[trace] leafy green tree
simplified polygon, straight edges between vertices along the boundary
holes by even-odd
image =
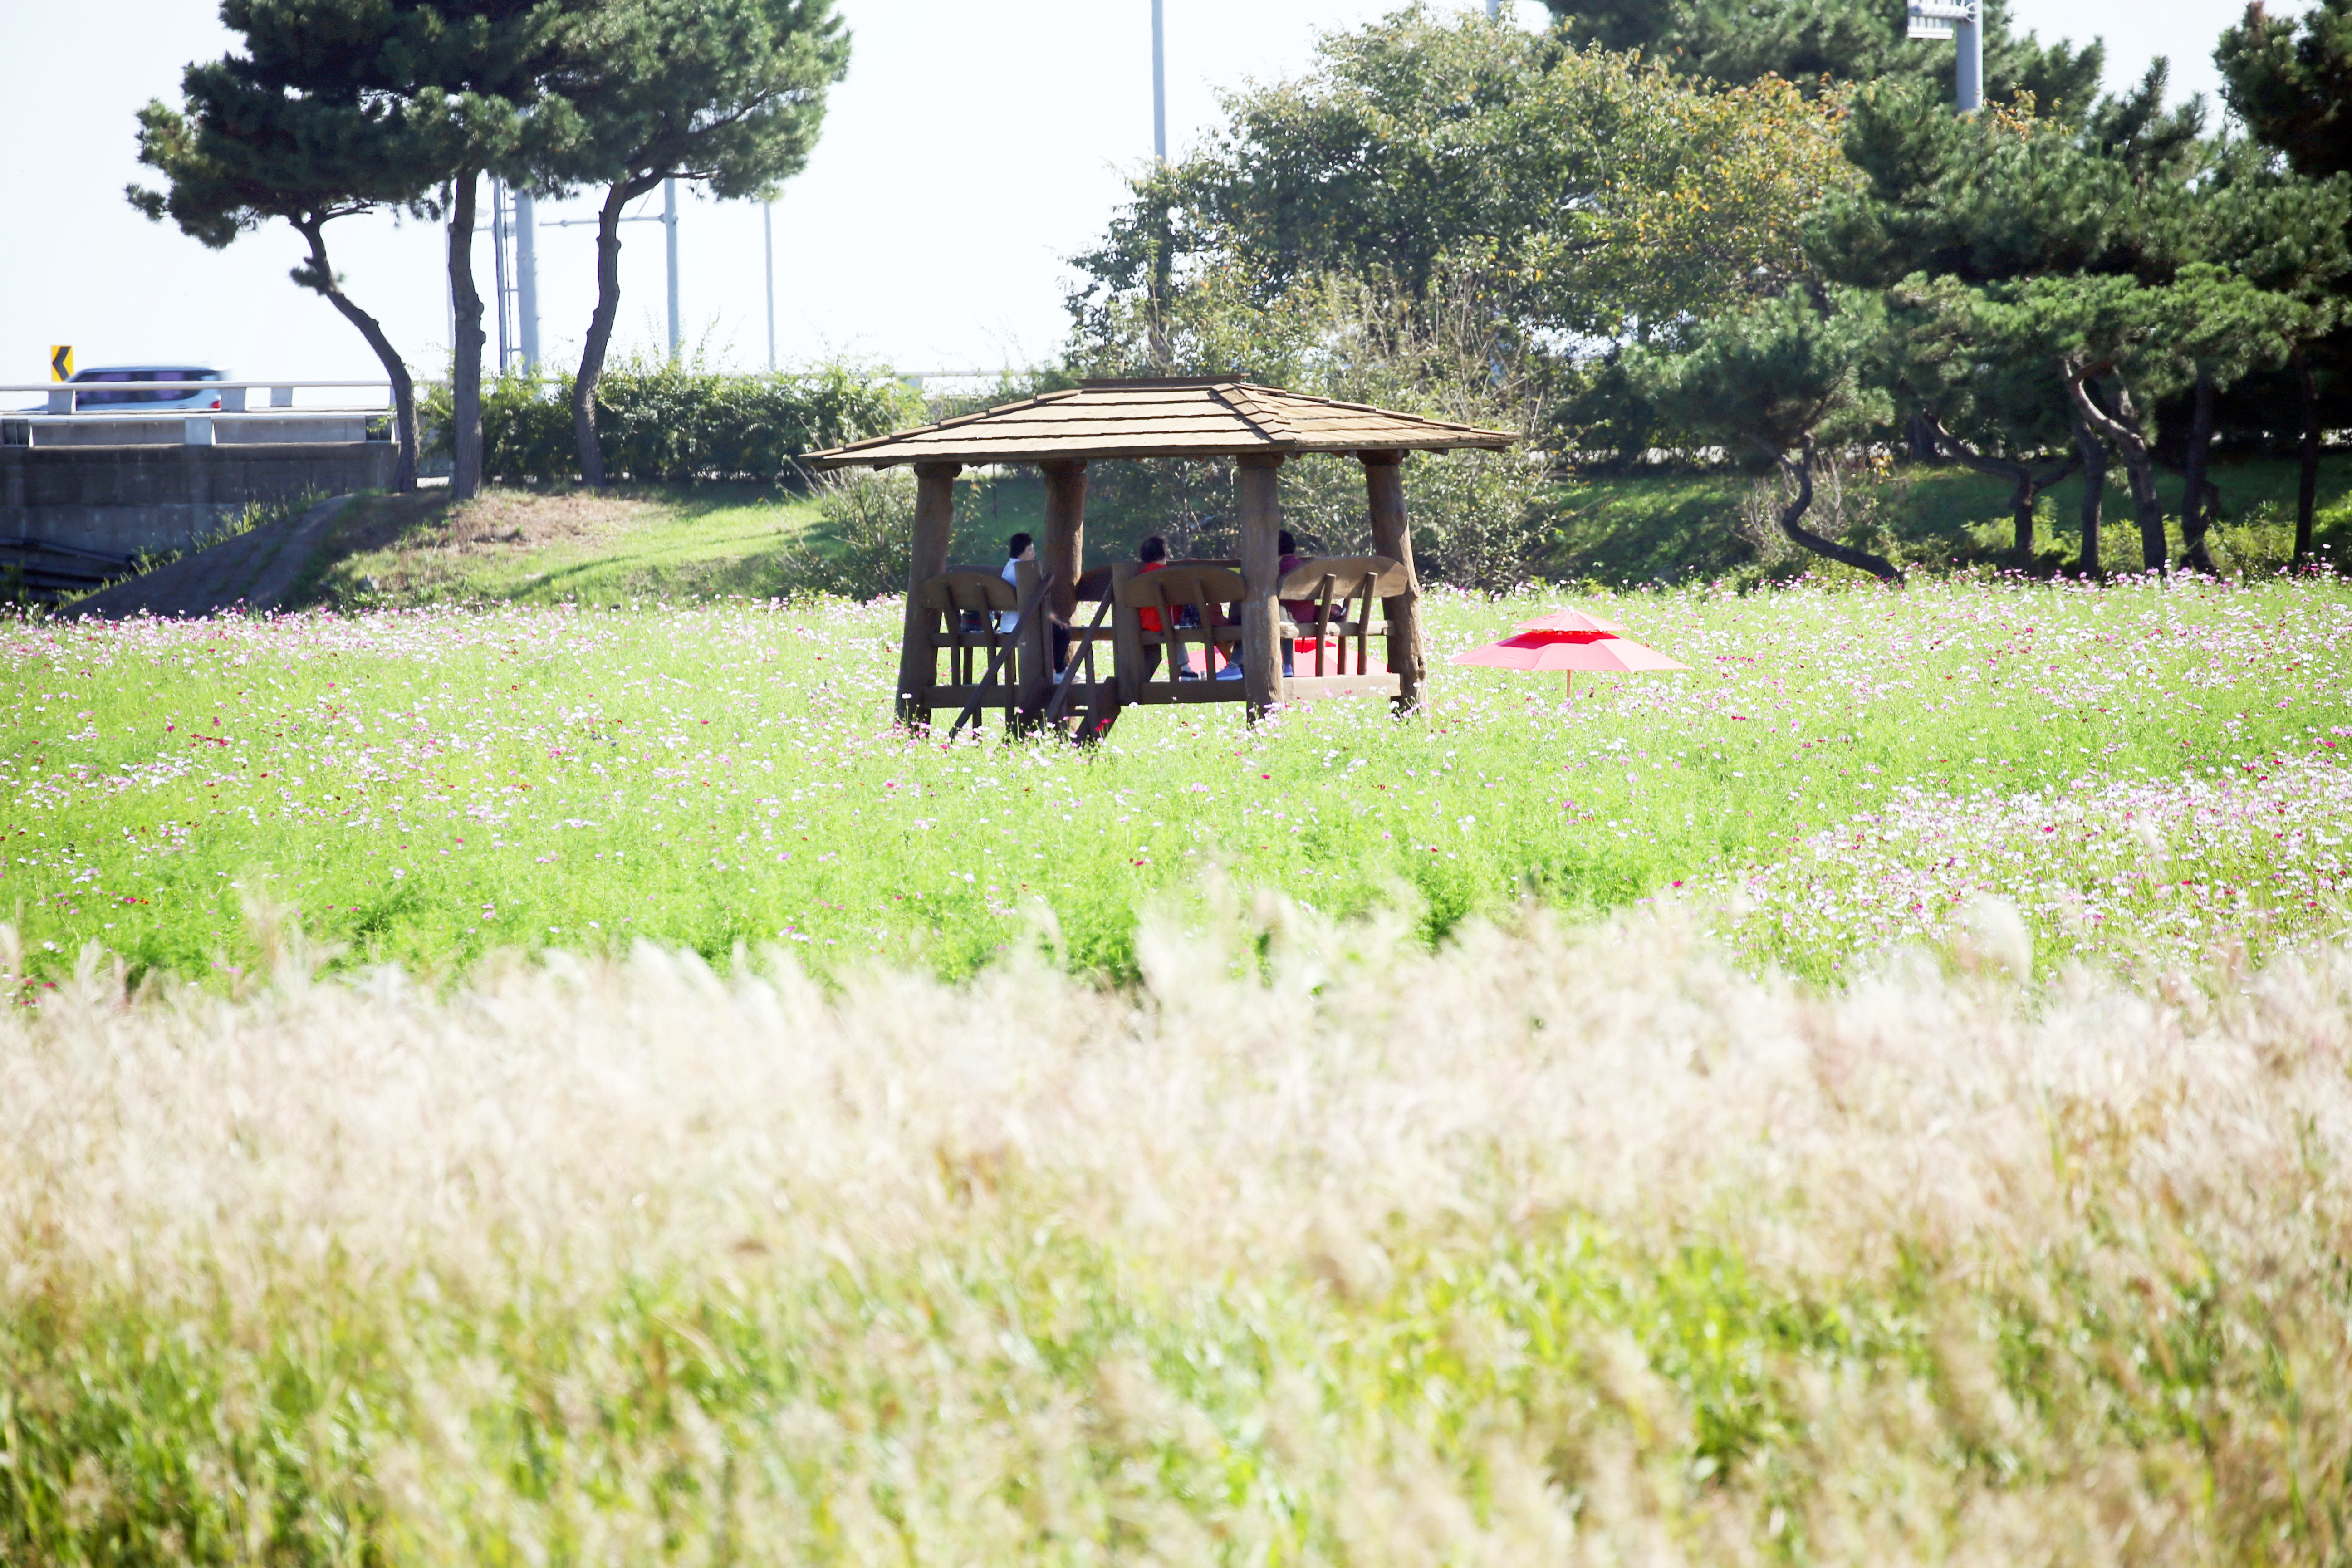
[[[2255,366],[2281,363],[2293,366],[2302,407],[2302,468],[2294,561],[2309,559],[2319,450],[2320,409],[2315,362],[2331,354],[2330,342],[2352,304],[2352,172],[2340,171],[2319,180],[2298,174],[2273,152],[2240,137],[2221,146],[2191,211],[2190,252],[2226,266],[2237,276],[2294,306],[2279,315],[2284,336],[2262,343],[2233,380]],[[2221,393],[2229,385],[2216,363],[2201,360],[2195,368],[2184,461],[2183,527],[2189,558],[2200,563],[2212,508],[2206,474]]]
[[[1779,81],[1727,90],[1690,83],[1622,54],[1560,48],[1555,40],[1416,6],[1366,27],[1324,37],[1312,68],[1298,79],[1252,88],[1228,100],[1226,126],[1194,156],[1144,176],[1098,247],[1076,259],[1087,282],[1071,300],[1081,339],[1098,338],[1132,300],[1159,299],[1200,277],[1240,279],[1266,305],[1302,281],[1332,275],[1391,279],[1414,300],[1441,286],[1457,300],[1467,290],[1522,336],[1647,337],[1699,315],[1774,293],[1802,272],[1801,222],[1827,190],[1852,177],[1838,153],[1838,111]]]
[[[1901,569],[1875,552],[1822,536],[1801,524],[1812,500],[1818,443],[1845,439],[1886,417],[1885,395],[1871,385],[1864,368],[1879,354],[1885,332],[1884,308],[1875,294],[1853,289],[1816,293],[1798,288],[1743,312],[1724,314],[1696,326],[1686,350],[1640,355],[1641,370],[1659,401],[1692,427],[1766,453],[1790,481],[1792,495],[1777,520],[1783,533],[1801,548],[1899,584]]]
[[[1784,0],[1763,5],[1753,0],[1546,0],[1570,38],[1615,51],[1636,50],[1685,76],[1742,83],[1769,75],[1798,82],[1861,83],[1885,78],[1920,78],[1948,104],[1954,90],[1953,48],[1907,40],[1905,0]],[[2043,45],[2032,31],[2020,37],[2010,29],[2008,5],[1990,0],[1985,8],[1985,91],[1990,102],[2028,94],[2049,112],[2087,110],[2097,95],[2105,48],[2097,40],[2078,49],[2063,42]]]
[[[595,394],[619,307],[619,225],[627,205],[674,177],[700,183],[720,198],[771,196],[781,182],[803,169],[821,131],[828,89],[846,73],[850,42],[828,0],[609,0],[572,38],[554,89],[579,118],[576,133],[525,161],[533,181],[551,193],[594,184],[604,188],[597,229],[597,298],[570,393],[574,435],[583,480],[601,485],[605,472],[597,438]]]
[[[285,68],[301,24],[270,8],[231,3],[223,17],[247,40],[248,51],[186,68],[179,109],[153,100],[140,111],[138,158],[165,181],[162,191],[131,184],[127,199],[152,220],[169,219],[199,242],[217,249],[273,219],[284,220],[304,240],[308,255],[291,272],[293,281],[320,294],[360,331],[388,374],[398,450],[393,488],[405,491],[416,486],[418,436],[414,378],[380,321],[345,291],[327,248],[326,226],[336,219],[370,211],[415,207],[439,176],[438,146],[398,105],[370,100],[347,86],[322,84]]]
[[[547,79],[604,0],[374,0],[354,7],[346,0],[241,0],[297,10],[383,15],[383,40],[372,53],[354,52],[344,67],[364,90],[397,96],[420,122],[431,126],[446,176],[433,207],[446,225],[447,268],[455,331],[452,347],[453,493],[462,498],[477,492],[482,480],[481,382],[484,345],[483,300],[474,280],[472,261],[480,179],[485,173],[514,173],[543,161],[580,129],[566,102],[547,91]]]

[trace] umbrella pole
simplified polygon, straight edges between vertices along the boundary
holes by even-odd
[[[1568,701],[1572,704],[1573,699],[1573,670],[1563,670],[1565,681],[1565,691]]]

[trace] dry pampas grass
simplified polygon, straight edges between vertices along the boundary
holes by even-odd
[[[99,954],[50,1003],[0,1027],[0,1561],[1493,1563],[2342,1561],[2352,1431],[2345,1157],[2352,1143],[2352,952],[2340,948],[2128,990],[2082,973],[2023,989],[2014,917],[1980,910],[1956,953],[1901,956],[1833,994],[1743,973],[1665,917],[1568,931],[1538,911],[1427,952],[1402,921],[1338,926],[1271,897],[1190,931],[1148,922],[1135,991],[1097,990],[1032,952],[958,986],[887,970],[825,992],[775,953],[719,973],[678,954],[494,966],[445,995],[383,972],[355,984],[313,982],[299,952],[249,995],[124,987]]]

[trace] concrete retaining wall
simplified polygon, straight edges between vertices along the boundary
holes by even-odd
[[[0,539],[40,541],[125,556],[147,550],[186,547],[246,504],[283,502],[310,492],[333,495],[389,486],[397,455],[393,442],[357,442],[211,445],[0,447]]]

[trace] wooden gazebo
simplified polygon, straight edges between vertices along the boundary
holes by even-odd
[[[1056,721],[1083,712],[1083,732],[1098,735],[1128,703],[1245,701],[1253,716],[1298,697],[1381,692],[1403,707],[1418,702],[1426,669],[1400,463],[1405,451],[1507,447],[1515,435],[1286,392],[1228,378],[1101,381],[808,456],[812,468],[913,465],[919,481],[897,708],[904,722],[927,725],[940,708],[960,709],[959,721],[996,706],[1010,719]],[[1151,458],[1234,458],[1241,560],[1179,562],[1146,574],[1130,561],[1083,574],[1084,508],[1090,461]],[[1046,479],[1045,524],[1038,556],[1008,585],[992,568],[949,568],[954,479],[965,466],[1035,463]],[[1286,575],[1278,573],[1278,469],[1288,456],[1354,453],[1364,468],[1373,555],[1308,560]],[[1243,679],[1182,679],[1193,652],[1196,644],[1209,670],[1238,646]],[[1365,651],[1373,600],[1383,605],[1384,670],[1370,671]],[[1072,633],[1066,669],[1055,677],[1044,609]],[[1286,638],[1313,639],[1312,669],[1284,674]],[[1112,675],[1097,674],[1097,646],[1108,637],[1116,660]],[[1283,601],[1313,603],[1315,616],[1286,617]],[[1023,612],[1009,636],[994,630],[1000,610]],[[1090,625],[1079,625],[1079,603],[1097,605]],[[950,679],[940,679],[940,652],[949,653]]]

